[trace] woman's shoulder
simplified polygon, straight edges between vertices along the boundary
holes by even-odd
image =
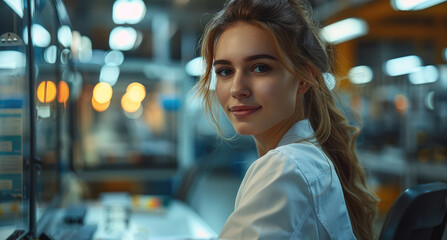
[[[308,181],[318,178],[319,176],[323,176],[330,172],[333,167],[331,161],[327,156],[321,149],[321,148],[314,143],[307,141],[302,142],[294,143],[281,146],[271,150],[271,154],[265,154],[268,155],[279,155],[284,156],[276,159],[281,159],[284,161],[289,161],[293,163],[300,171]]]

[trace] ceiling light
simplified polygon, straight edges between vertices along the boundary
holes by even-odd
[[[413,84],[422,84],[435,82],[437,81],[439,77],[439,73],[438,69],[434,66],[433,65],[429,65],[429,66],[420,67],[415,70],[414,72],[410,73],[409,78],[410,82]]]
[[[146,12],[146,7],[143,1],[141,0],[118,0],[114,2],[113,7],[113,22],[116,24],[136,24],[140,22],[143,18]]]
[[[348,18],[335,23],[329,25],[323,28],[320,33],[325,40],[331,43],[336,44],[347,41],[366,35],[368,31],[368,26],[366,22],[362,19],[356,18]]]
[[[137,37],[137,33],[135,29],[130,27],[115,27],[111,32],[110,34],[109,43],[111,49],[116,50],[127,51],[132,49],[135,45],[136,39]]]
[[[384,65],[384,70],[387,75],[392,76],[396,76],[408,74],[416,70],[417,68],[422,66],[422,61],[420,57],[413,55],[409,55],[411,56],[407,56],[393,59],[386,61]]]
[[[357,84],[362,84],[367,83],[372,81],[373,77],[373,73],[372,69],[368,66],[357,66],[350,69],[348,75],[349,75],[349,79],[352,83]]]

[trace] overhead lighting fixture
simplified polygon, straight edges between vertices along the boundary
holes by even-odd
[[[354,84],[362,84],[367,83],[372,81],[373,77],[373,73],[372,69],[368,66],[361,65],[363,66],[357,66],[350,69],[348,74],[349,78],[350,81]]]
[[[127,51],[132,49],[135,45],[137,37],[137,33],[135,29],[130,27],[116,27],[111,31],[109,41],[109,45],[111,49],[116,50]]]
[[[392,76],[396,76],[408,74],[414,71],[418,68],[422,66],[422,60],[419,56],[412,55],[393,59],[386,61],[384,65],[384,70],[387,75]]]
[[[409,79],[412,84],[419,84],[432,83],[437,81],[439,77],[439,73],[438,69],[434,66],[433,65],[429,65],[429,66],[420,67],[418,68],[413,72],[409,74]]]
[[[362,19],[356,18],[348,18],[335,23],[329,25],[323,28],[320,33],[325,40],[331,43],[336,44],[347,41],[366,35],[368,32],[368,26],[366,22]]]
[[[141,0],[118,0],[114,2],[113,7],[113,22],[116,24],[137,24],[143,19],[146,12],[146,7],[143,1]]]
[[[431,7],[446,1],[447,0],[391,0],[391,4],[394,9],[404,11],[415,11],[420,10]]]

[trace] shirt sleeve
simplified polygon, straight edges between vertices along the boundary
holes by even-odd
[[[272,150],[252,164],[248,170],[242,182],[236,198],[235,209],[226,222],[220,234],[219,239],[295,239],[309,214],[312,214],[312,198],[305,180],[295,162],[289,159],[285,155],[278,151]]]

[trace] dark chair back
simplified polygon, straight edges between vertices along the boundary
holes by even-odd
[[[447,184],[440,182],[435,182],[431,183],[417,185],[407,189],[404,193],[402,193],[392,206],[386,218],[380,234],[379,240],[405,240],[413,240],[417,239],[430,240],[441,240],[443,235],[447,235],[446,231],[447,217]]]

